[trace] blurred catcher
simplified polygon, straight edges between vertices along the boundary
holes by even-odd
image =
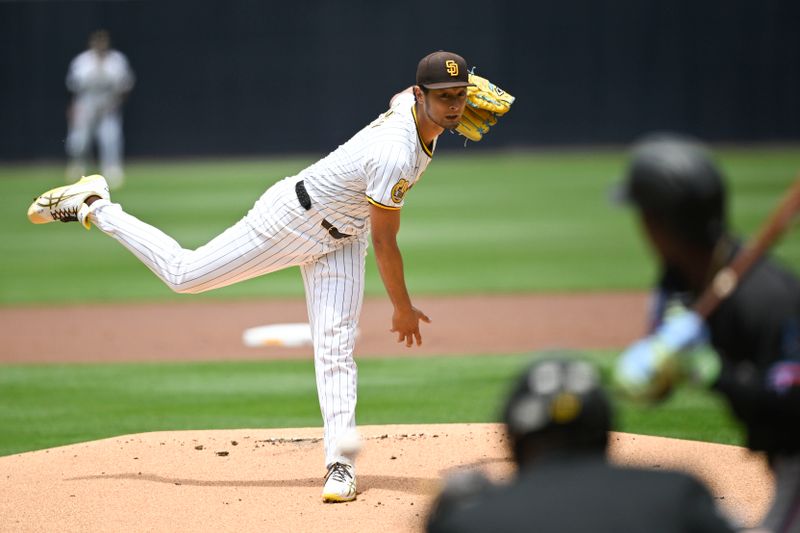
[[[612,421],[612,407],[600,383],[597,369],[588,362],[562,354],[553,354],[536,360],[520,375],[506,403],[503,414],[509,445],[518,470],[516,478],[508,485],[496,487],[476,473],[463,473],[450,479],[434,505],[428,521],[428,533],[482,532],[517,533],[532,531],[544,533],[583,532],[604,533],[633,532],[663,533],[708,532],[730,532],[730,528],[718,514],[708,490],[695,479],[682,473],[618,467],[608,463],[606,453]]]
[[[654,294],[650,335],[630,346],[618,359],[614,378],[622,391],[635,398],[653,402],[667,397],[677,383],[686,380],[722,393],[747,432],[747,445],[752,450],[766,452],[776,477],[776,496],[762,526],[774,532],[800,532],[800,283],[794,274],[766,255],[757,260],[735,285],[723,275],[743,245],[728,231],[726,189],[722,173],[704,146],[694,139],[673,135],[661,134],[648,136],[635,145],[625,179],[619,191],[622,199],[635,207],[645,235],[661,266],[661,277]],[[726,298],[704,316],[694,309],[709,285],[719,282],[728,283]]]

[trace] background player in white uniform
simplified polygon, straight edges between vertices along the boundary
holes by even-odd
[[[134,84],[134,75],[125,56],[119,51],[110,49],[110,38],[108,32],[100,30],[90,34],[89,48],[71,61],[66,79],[66,86],[74,96],[68,111],[68,133],[66,148],[70,161],[67,170],[67,180],[73,181],[86,173],[94,139],[97,143],[101,171],[112,187],[120,186],[124,179],[122,164],[123,141],[121,105]]]
[[[348,501],[356,498],[354,459],[340,451],[340,441],[355,429],[357,371],[353,356],[355,333],[362,305],[367,235],[371,231],[377,265],[394,309],[391,329],[405,345],[421,344],[420,321],[430,322],[426,314],[413,307],[404,281],[403,264],[396,238],[405,197],[430,163],[439,134],[458,125],[466,103],[468,76],[465,59],[448,52],[436,52],[421,59],[417,71],[417,84],[392,97],[389,109],[329,155],[303,171],[271,186],[239,222],[197,250],[184,249],[168,235],[124,212],[119,204],[113,204],[103,176],[90,176],[77,183],[47,191],[32,204],[27,215],[33,223],[79,220],[87,229],[91,223],[119,241],[177,293],[199,293],[298,264],[302,271],[314,346],[316,380],[324,427],[325,464],[328,469],[323,495],[324,501]]]

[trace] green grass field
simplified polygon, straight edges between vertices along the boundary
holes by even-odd
[[[400,239],[412,294],[617,290],[642,290],[653,280],[655,268],[638,234],[633,213],[610,205],[607,192],[624,171],[624,154],[611,151],[589,152],[471,154],[467,151],[440,154],[406,201]],[[127,433],[162,429],[320,426],[311,362],[61,365],[0,365],[0,455]],[[300,296],[303,288],[295,268],[204,295],[187,297],[172,294],[123,248],[95,229],[87,233],[75,224],[33,226],[24,218],[28,204],[38,193],[61,182],[62,167],[43,165],[0,166],[0,194],[7,206],[0,214],[0,306],[77,303],[78,302]],[[199,246],[242,216],[266,187],[281,177],[296,173],[313,159],[291,158],[259,161],[206,161],[130,164],[128,185],[113,196],[130,212],[164,229],[187,247]],[[457,358],[360,360],[360,424],[387,423],[493,421],[509,379],[529,356],[489,353],[481,357]],[[794,147],[722,150],[718,157],[730,176],[732,224],[739,234],[752,234],[800,169],[800,149]],[[619,430],[732,443],[741,438],[718,399],[702,391],[684,390],[657,410],[620,403]],[[775,249],[776,255],[788,265],[800,265],[800,240],[790,236]],[[367,293],[384,294],[372,260],[368,257]],[[606,370],[613,354],[593,354]]]
[[[312,362],[296,361],[271,362],[252,362],[145,364],[24,365],[4,366],[0,372],[0,455],[125,434],[162,430],[321,426]],[[532,356],[518,355],[359,360],[359,405],[358,420],[360,424],[479,422],[495,422],[511,380]],[[618,428],[625,431],[727,443],[740,443],[740,434],[720,401],[707,392],[683,388],[660,408],[641,407],[618,400]],[[612,353],[591,354],[607,375]]]
[[[466,151],[439,154],[421,181],[408,195],[400,236],[410,289],[414,294],[622,289],[644,289],[654,276],[654,266],[638,234],[633,214],[608,202],[609,190],[624,170],[624,154],[616,152],[515,153],[475,155]],[[0,192],[8,207],[0,212],[0,305],[43,302],[149,300],[187,298],[172,293],[120,245],[94,229],[87,233],[76,224],[33,226],[24,214],[33,196],[62,182],[63,168],[54,166],[0,167]],[[272,182],[303,169],[313,159],[283,159],[266,161],[210,161],[130,164],[127,187],[113,195],[128,211],[168,232],[186,247],[198,247],[240,218]],[[800,149],[763,149],[720,152],[720,160],[731,175],[733,227],[747,235],[754,231],[800,168]],[[242,298],[303,295],[295,268],[191,298]],[[800,262],[800,239],[786,239],[776,251],[789,265]],[[372,260],[368,259],[367,294],[384,294]]]

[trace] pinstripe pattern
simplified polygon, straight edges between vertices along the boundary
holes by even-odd
[[[349,238],[347,244],[313,262],[300,267],[305,286],[308,311],[314,345],[317,390],[325,426],[324,441],[326,466],[339,462],[352,464],[350,459],[336,454],[336,442],[345,431],[355,427],[355,414],[357,395],[357,367],[352,355],[355,344],[355,335],[363,300],[364,271],[367,242],[365,237]]]
[[[197,293],[225,286],[291,266],[301,266],[314,347],[316,382],[323,421],[326,466],[339,462],[352,464],[351,459],[336,455],[336,443],[341,435],[355,427],[357,367],[353,357],[356,330],[362,305],[369,210],[369,201],[391,208],[402,208],[404,198],[392,190],[402,178],[412,187],[429,164],[430,158],[420,143],[412,110],[414,96],[407,94],[395,98],[392,108],[329,155],[296,176],[284,179],[267,190],[242,219],[206,244],[194,250],[187,250],[165,233],[124,212],[119,205],[102,199],[93,204],[89,220],[128,249],[175,292]],[[312,208],[307,211],[299,204],[294,185],[302,179],[312,201]],[[351,237],[335,240],[321,225],[323,218]]]
[[[416,183],[431,161],[420,143],[414,118],[411,111],[415,98],[410,94],[402,94],[395,99],[391,108],[330,154],[301,173],[309,193],[320,205],[319,209],[327,219],[344,233],[357,234],[368,229],[369,204],[367,197],[371,198],[375,203],[394,208],[402,207],[404,201],[394,202],[391,194],[392,188],[401,179],[407,180],[411,187]]]
[[[193,250],[184,249],[173,239],[160,230],[141,221],[123,211],[119,205],[99,201],[90,218],[96,226],[116,239],[127,248],[173,290],[180,293],[197,293],[225,286],[291,266],[300,265],[332,250],[337,245],[320,225],[322,218],[318,213],[307,213],[299,204],[293,189],[294,178],[288,178],[268,190],[257,202],[244,218],[205,245]]]

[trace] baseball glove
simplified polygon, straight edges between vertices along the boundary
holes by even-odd
[[[456,131],[468,139],[477,142],[497,123],[497,119],[507,113],[515,98],[486,79],[477,75],[469,73],[469,82],[475,85],[467,87],[467,103],[459,125],[456,127]]]

